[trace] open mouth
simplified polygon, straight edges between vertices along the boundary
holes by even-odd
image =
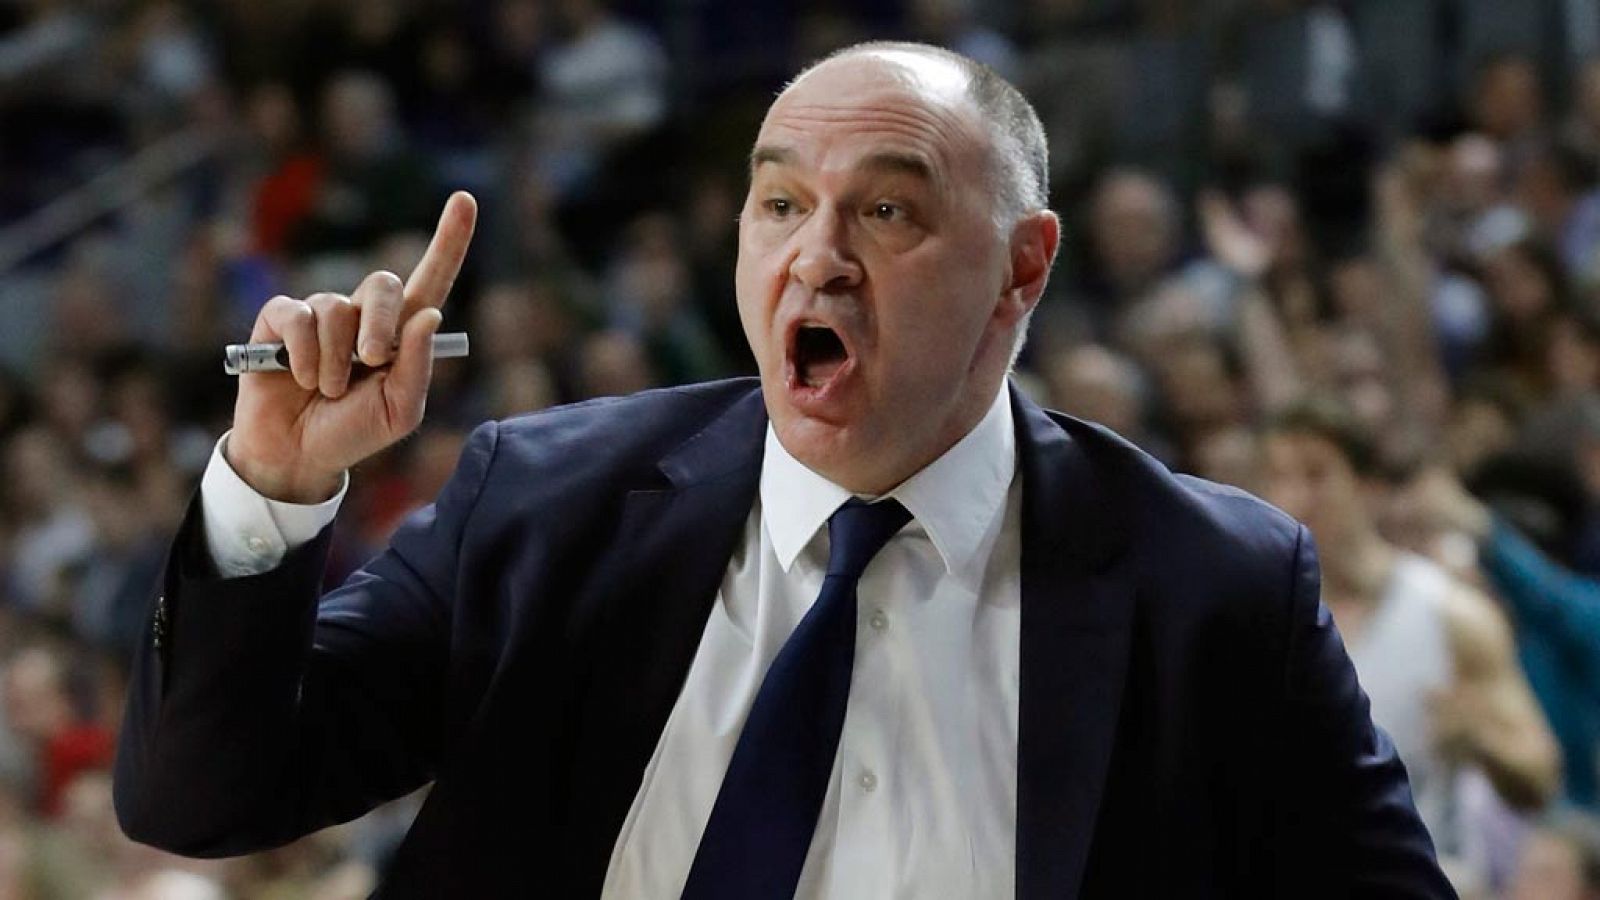
[[[824,325],[800,325],[795,335],[793,352],[792,356],[796,380],[800,385],[810,388],[819,388],[827,384],[836,376],[849,360],[849,353],[843,341],[833,329]]]

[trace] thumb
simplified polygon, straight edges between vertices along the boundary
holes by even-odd
[[[443,314],[436,308],[422,308],[412,315],[403,326],[397,355],[384,382],[385,401],[389,408],[390,419],[400,433],[408,433],[421,422],[425,406],[426,396],[431,379],[433,359],[432,338],[440,326]]]

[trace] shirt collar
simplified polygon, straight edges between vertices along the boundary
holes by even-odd
[[[950,574],[968,580],[981,578],[984,561],[977,558],[988,531],[1003,507],[1016,467],[1014,422],[1007,387],[1004,383],[983,419],[948,451],[887,494],[903,503],[932,541]],[[784,448],[769,423],[766,438],[760,486],[763,519],[778,560],[786,573],[833,513],[853,494],[803,465]]]

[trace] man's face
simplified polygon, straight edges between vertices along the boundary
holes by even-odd
[[[1264,443],[1266,499],[1309,527],[1318,543],[1325,550],[1337,550],[1366,514],[1361,481],[1337,445],[1322,436],[1308,432],[1287,431],[1269,434]]]
[[[1101,187],[1095,199],[1092,223],[1095,250],[1108,278],[1121,290],[1142,289],[1159,276],[1170,261],[1174,251],[1166,196],[1158,184],[1141,175],[1120,175]]]
[[[3,689],[4,710],[10,730],[30,740],[45,741],[54,736],[65,723],[68,713],[68,707],[60,686],[60,673],[57,664],[43,651],[33,648],[22,652],[13,660],[0,685]]]
[[[1002,239],[994,217],[988,146],[960,72],[947,64],[903,54],[859,55],[828,62],[801,79],[774,103],[761,129],[752,158],[751,186],[741,214],[736,284],[741,321],[760,370],[767,409],[784,448],[809,467],[853,491],[884,492],[942,453],[976,423],[1000,387],[1016,324],[1026,310],[1006,301],[1012,274],[1009,242]]]

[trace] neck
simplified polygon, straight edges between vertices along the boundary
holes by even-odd
[[[975,429],[989,411],[1000,389],[1000,380],[986,378],[984,387],[962,399],[956,406],[946,421],[946,427],[940,430],[920,452],[912,452],[877,471],[872,470],[834,474],[823,472],[826,477],[853,493],[871,496],[883,496],[940,458]]]
[[[1327,546],[1323,558],[1323,574],[1330,594],[1338,594],[1347,601],[1356,601],[1365,605],[1375,603],[1394,563],[1396,550],[1370,529],[1360,529],[1346,540],[1333,542]]]

